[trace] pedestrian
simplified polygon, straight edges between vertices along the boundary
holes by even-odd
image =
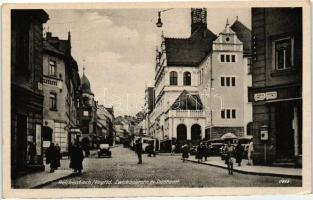
[[[199,143],[198,147],[197,145],[196,155],[197,156],[195,156],[199,163],[203,161],[203,147],[202,143]]]
[[[138,139],[137,139],[135,147],[135,150],[137,154],[138,158],[138,163],[136,164],[142,164],[142,145],[141,138],[140,138]]]
[[[252,159],[252,155],[254,150],[253,143],[253,141],[252,138],[248,146],[248,151],[247,149],[248,153],[247,157],[248,155],[248,161],[247,165],[253,165]]]
[[[234,148],[231,144],[231,143],[230,139],[227,143],[226,147],[225,148],[226,158],[225,162],[227,163],[228,173],[229,175],[233,175],[233,168],[234,158],[233,160],[234,152]]]
[[[152,157],[151,156],[155,157],[156,155],[155,150],[154,152],[154,147],[153,142],[152,140],[146,148],[147,154],[148,152],[148,157]]]
[[[238,166],[241,166],[242,158],[243,158],[244,148],[242,145],[240,140],[239,139],[237,145],[235,149],[236,163],[238,163]]]
[[[83,151],[79,143],[76,141],[74,145],[71,147],[70,156],[70,169],[71,167],[74,171],[74,173],[78,172],[79,176],[82,172],[83,166],[83,160],[84,158]]]
[[[47,148],[46,153],[46,163],[49,164],[50,164],[50,173],[52,173],[59,167],[58,162],[58,156],[57,151],[54,145],[54,143],[51,143],[49,147]]]
[[[176,146],[173,142],[172,144],[171,149],[171,155],[175,155]]]
[[[182,159],[184,163],[185,161],[185,160],[189,158],[189,147],[187,143],[185,143],[184,145],[183,143],[182,150]]]
[[[57,168],[60,167],[60,161],[62,156],[61,155],[61,150],[59,145],[57,144],[55,144],[56,158],[57,156],[56,160],[56,164]]]
[[[204,156],[204,160],[207,161],[208,156],[209,158],[209,153],[210,149],[209,148],[209,144],[208,143],[204,143],[203,148]]]

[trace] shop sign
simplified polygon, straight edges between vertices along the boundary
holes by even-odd
[[[40,82],[38,82],[38,90],[42,91],[43,89],[43,84]]]
[[[254,96],[254,101],[258,101],[269,100],[276,99],[277,97],[277,91],[271,91],[273,92],[259,93],[255,93]]]

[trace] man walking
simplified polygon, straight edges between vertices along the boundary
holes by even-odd
[[[142,164],[142,145],[141,138],[139,138],[136,142],[136,148],[135,148],[138,158],[138,163],[136,164]]]
[[[83,151],[78,142],[74,142],[76,143],[71,147],[70,156],[70,168],[74,169],[75,174],[77,171],[79,175],[82,173],[83,165],[82,163],[84,158]]]
[[[46,153],[46,163],[49,164],[50,164],[50,173],[52,173],[60,166],[59,163],[59,156],[57,150],[54,145],[54,143],[51,143],[49,147],[47,148]]]

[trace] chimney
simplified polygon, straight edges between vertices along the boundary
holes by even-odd
[[[192,8],[191,11],[191,34],[200,27],[202,27],[206,28],[207,26],[207,12],[206,8]]]

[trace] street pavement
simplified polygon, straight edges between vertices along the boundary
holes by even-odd
[[[227,170],[213,166],[203,165],[191,162],[182,162],[179,156],[168,156],[147,157],[146,153],[143,156],[143,164],[137,164],[137,157],[135,153],[127,148],[119,147],[111,148],[112,152],[112,158],[97,158],[95,155],[84,160],[84,170],[82,175],[71,177],[50,183],[43,188],[110,188],[122,187],[126,188],[135,187],[141,188],[146,187],[247,187],[270,186],[301,186],[302,179],[285,178],[266,176],[251,175],[238,173],[234,173],[234,175],[228,175]],[[63,162],[61,169],[68,168],[68,163]]]

